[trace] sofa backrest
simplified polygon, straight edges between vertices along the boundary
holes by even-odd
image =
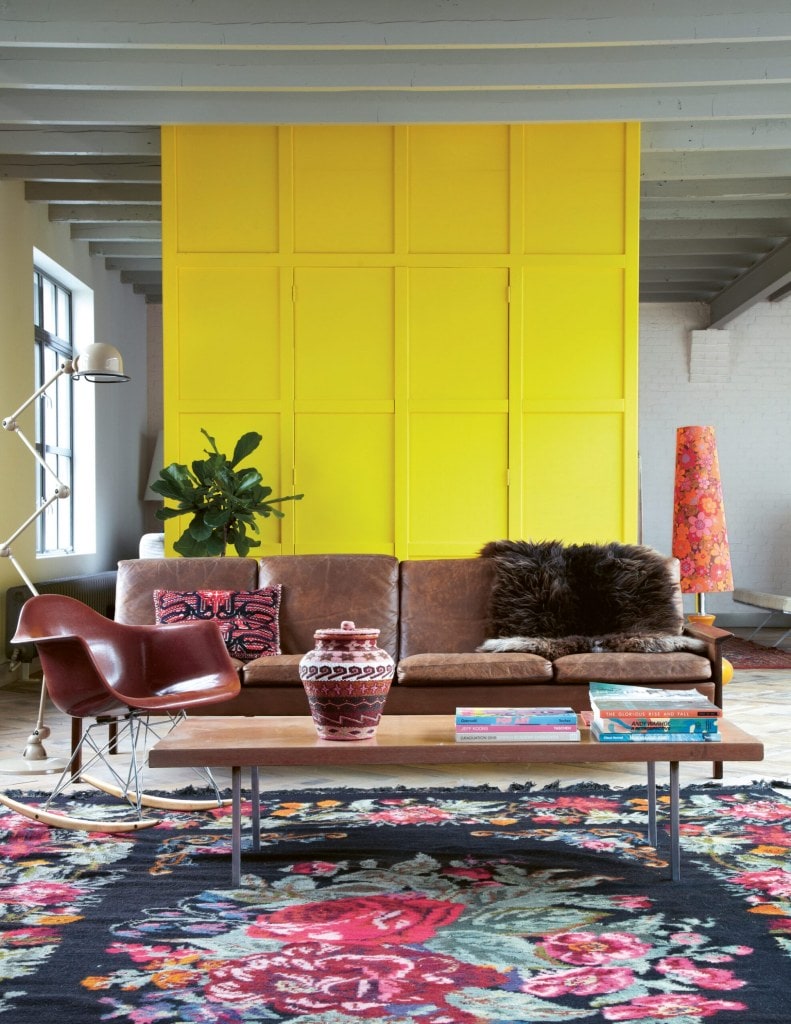
[[[115,618],[119,622],[134,625],[154,624],[155,618],[153,591],[159,589],[190,591],[215,589],[249,591],[257,588],[257,564],[255,559],[231,557],[201,558],[173,558],[130,559],[118,563]]]
[[[464,653],[473,651],[487,638],[488,605],[494,574],[490,561],[478,558],[404,560],[400,568],[400,658],[427,653]]]
[[[535,542],[504,539],[488,543],[482,550],[481,557],[493,562],[496,571],[490,607],[492,635],[496,637],[522,636],[559,638],[572,636],[601,637],[614,634],[661,635],[682,633],[683,625],[675,567],[666,556],[648,546],[612,542],[604,545],[590,543],[565,545],[558,541]]]
[[[280,643],[283,654],[302,654],[314,648],[314,632],[319,629],[339,627],[342,621],[353,621],[357,626],[378,628],[380,632],[378,644],[395,659],[398,651],[398,560],[393,556],[372,554],[302,554],[294,555],[267,556],[258,560],[258,587],[264,587],[279,583],[283,586],[280,613]]]

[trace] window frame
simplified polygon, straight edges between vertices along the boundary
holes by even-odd
[[[36,524],[36,556],[54,556],[74,553],[74,508],[72,498],[74,483],[74,417],[73,384],[70,375],[64,374],[37,400],[35,408],[35,448],[39,455],[51,468],[51,474],[39,466],[36,479],[36,500],[39,507],[51,496],[53,485],[52,474],[69,490],[69,495],[52,503]],[[74,321],[72,290],[54,275],[34,263],[33,274],[34,294],[33,310],[35,377],[37,389],[53,376],[64,362],[72,358]]]

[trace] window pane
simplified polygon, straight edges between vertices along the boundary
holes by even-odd
[[[68,292],[58,287],[57,292],[57,325],[55,333],[60,338],[67,342],[71,341],[70,312],[70,297]]]
[[[42,518],[42,534],[41,549],[44,551],[55,551],[57,542],[57,519],[55,507],[57,503],[53,503],[47,510]]]
[[[40,275],[34,271],[33,282],[33,298],[34,320],[34,326],[41,326],[41,315],[40,288]]]
[[[72,547],[71,523],[72,519],[72,500],[70,495],[67,499],[61,498],[55,504],[57,508],[58,530],[57,545],[60,550],[70,551]],[[58,476],[62,483],[69,487],[71,492],[71,458],[60,457],[57,461]]]
[[[43,309],[43,320],[42,325],[44,329],[53,334],[57,333],[55,286],[52,282],[45,278],[43,281],[42,293]]]
[[[57,381],[57,417],[56,442],[59,447],[71,449],[71,429],[72,425],[71,410],[71,393],[72,383],[68,375],[64,375]]]

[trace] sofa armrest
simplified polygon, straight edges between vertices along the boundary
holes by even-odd
[[[712,680],[715,686],[715,702],[719,707],[723,707],[722,680],[722,643],[734,634],[712,625],[686,622],[684,626],[683,634],[703,641],[706,645],[706,653],[712,665]]]

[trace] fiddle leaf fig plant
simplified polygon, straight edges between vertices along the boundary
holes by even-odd
[[[151,486],[154,491],[177,504],[157,510],[156,517],[163,521],[186,514],[192,514],[190,522],[174,546],[176,552],[185,557],[224,556],[231,545],[240,557],[247,556],[251,548],[260,546],[260,541],[249,536],[248,531],[259,533],[256,516],[284,518],[284,514],[276,505],[285,501],[302,499],[302,494],[273,498],[271,487],[263,485],[261,472],[253,468],[236,469],[238,465],[259,446],[263,435],[250,431],[237,440],[231,459],[219,451],[214,438],[202,427],[201,432],[208,440],[211,449],[204,449],[208,458],[193,461],[190,468],[183,464],[173,463],[161,470],[159,477]]]

